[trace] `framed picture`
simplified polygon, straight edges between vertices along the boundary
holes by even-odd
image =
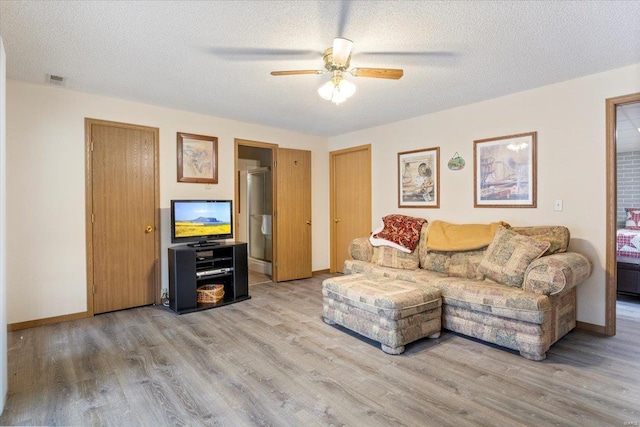
[[[177,182],[218,184],[217,163],[217,137],[197,135],[177,132]]]
[[[537,195],[536,170],[536,149],[537,132],[518,134],[474,141],[474,207],[512,207],[535,208]]]
[[[398,153],[398,207],[405,208],[439,208],[439,165],[440,147]]]

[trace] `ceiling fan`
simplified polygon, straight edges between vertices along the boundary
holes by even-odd
[[[325,50],[323,54],[323,58],[326,70],[304,70],[272,71],[270,75],[277,76],[281,76],[311,74],[323,74],[329,72],[333,73],[330,81],[326,83],[318,89],[319,95],[324,99],[339,104],[354,94],[356,89],[355,85],[349,81],[344,79],[344,74],[347,73],[355,77],[362,77],[391,79],[395,80],[400,79],[403,75],[403,69],[373,68],[355,68],[349,69],[353,41],[339,37],[334,39],[333,46]]]

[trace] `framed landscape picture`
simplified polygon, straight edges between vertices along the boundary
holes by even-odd
[[[524,133],[474,141],[474,207],[515,207],[532,208],[536,207],[537,186],[536,179],[536,152],[537,132]]]
[[[398,153],[398,206],[408,208],[439,208],[439,202],[440,198],[439,189],[439,159],[440,147]]]
[[[217,184],[218,180],[217,171],[217,137],[204,136],[178,132],[177,135],[177,182]]]

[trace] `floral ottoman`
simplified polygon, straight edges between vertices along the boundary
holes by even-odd
[[[323,283],[323,320],[329,324],[337,324],[381,343],[382,350],[389,354],[400,354],[404,352],[406,344],[425,337],[439,338],[441,329],[441,290],[424,285],[386,277],[370,277],[360,274],[353,274],[326,279]]]

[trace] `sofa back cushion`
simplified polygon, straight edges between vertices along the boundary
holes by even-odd
[[[449,251],[425,251],[421,254],[420,261],[420,267],[427,270],[445,274],[449,276],[466,278],[477,280],[483,280],[484,276],[476,271],[479,265],[484,256],[485,250],[481,249],[482,250],[462,251],[453,252]]]
[[[530,226],[528,227],[512,227],[511,230],[522,235],[534,238],[541,241],[550,243],[549,249],[542,256],[550,255],[556,253],[562,253],[567,251],[570,239],[570,233],[568,228],[563,226]]]
[[[416,270],[419,266],[419,258],[418,251],[414,251],[410,253],[404,252],[392,247],[385,246],[373,247],[373,255],[371,261],[373,264],[385,267],[390,267],[399,269]]]

